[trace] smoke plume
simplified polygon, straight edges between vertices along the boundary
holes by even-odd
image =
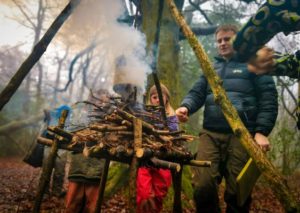
[[[64,42],[74,45],[79,49],[83,49],[93,43],[97,45],[96,49],[97,55],[102,56],[102,59],[105,63],[104,70],[109,73],[111,83],[113,83],[115,74],[118,75],[118,83],[129,83],[143,88],[146,81],[147,74],[150,73],[150,68],[145,60],[146,56],[145,46],[145,38],[143,34],[134,28],[120,23],[116,20],[126,13],[126,7],[123,0],[86,0],[81,2],[63,28],[62,33]],[[120,59],[122,59],[122,63],[120,65]]]

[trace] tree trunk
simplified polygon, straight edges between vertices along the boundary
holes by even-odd
[[[174,4],[173,0],[167,0],[169,7],[174,18],[180,27],[187,38],[197,57],[199,61],[202,68],[203,72],[206,77],[215,97],[215,102],[220,105],[224,115],[226,118],[234,133],[239,139],[250,155],[254,160],[256,164],[270,185],[276,195],[284,207],[287,212],[300,212],[300,207],[287,185],[286,181],[267,158],[263,152],[256,143],[251,135],[245,127],[238,115],[238,113],[229,100],[222,86],[222,81],[219,77],[215,72],[210,62],[208,57],[203,48],[194,34],[186,23],[183,17],[179,12]]]
[[[30,71],[31,69],[40,58],[46,50],[46,49],[53,38],[64,22],[70,15],[76,6],[79,4],[80,0],[73,0],[72,2],[71,0],[59,15],[54,21],[48,30],[43,37],[37,44],[34,48],[32,52],[28,57],[23,63],[18,70],[4,89],[1,93],[0,96],[0,111],[10,99],[19,87],[26,76]]]
[[[37,96],[36,94],[37,100],[37,104],[39,105],[40,103],[42,91],[43,77],[43,67],[41,63],[39,62],[37,63],[38,69],[38,76],[37,91]]]
[[[176,24],[171,15],[166,4],[164,5],[160,29],[156,29],[157,25],[158,11],[159,0],[146,0],[142,2],[142,11],[143,17],[142,30],[146,35],[147,49],[148,53],[152,51],[152,48],[159,48],[158,53],[159,54],[157,63],[158,75],[161,82],[167,86],[170,91],[171,95],[171,103],[175,106],[179,105],[180,98],[179,91],[181,91],[180,87],[179,72],[178,67],[179,55],[179,47],[178,43],[179,39],[179,28]],[[159,40],[159,44],[154,44],[156,30],[160,30]],[[180,9],[183,5],[183,0],[176,0],[177,4]],[[148,86],[152,86],[153,82],[152,76],[149,76],[148,82]],[[154,57],[153,60],[157,60]]]
[[[24,104],[22,108],[23,108],[23,112],[26,114],[30,113],[29,112],[29,108],[28,103],[30,103],[30,96],[31,80],[31,73],[27,73],[29,74],[26,76],[25,86],[25,90],[24,88],[26,94],[28,94],[26,98],[25,96],[26,100],[26,104]]]
[[[168,8],[166,0],[165,2],[162,19],[161,28],[159,47],[159,53],[158,64],[159,76],[169,89],[171,94],[171,102],[172,106],[179,106],[181,98],[181,94],[177,94],[181,91],[180,82],[179,59],[179,28],[172,16]],[[183,1],[177,1],[176,2],[177,7],[182,8],[183,4]]]
[[[39,4],[37,12],[37,22],[34,28],[35,34],[34,42],[33,47],[37,44],[40,39],[41,34],[43,26],[43,24],[45,20],[45,8],[43,4],[43,0],[39,0]],[[37,92],[37,96],[36,94],[37,100],[37,105],[39,105],[40,100],[42,92],[43,73],[43,66],[40,61],[37,64],[38,71],[38,75]]]
[[[57,102],[57,93],[58,93],[57,89],[59,88],[61,75],[62,62],[63,61],[58,59],[57,61],[58,65],[56,77],[54,88],[53,103],[54,106],[56,106]]]

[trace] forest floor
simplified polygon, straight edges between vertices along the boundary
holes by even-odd
[[[14,158],[0,158],[0,213],[20,213],[31,212],[37,190],[40,172],[40,169],[31,167],[24,163],[20,159]],[[251,207],[251,213],[283,213],[284,211],[282,207],[268,186],[261,181],[255,186],[252,196],[253,200]],[[122,190],[104,203],[102,212],[107,213],[126,213],[128,209],[126,205],[127,201],[123,195]],[[58,197],[46,195],[41,208],[41,213],[59,213],[64,211],[64,197]],[[300,174],[287,178],[291,188],[297,196],[298,201],[300,201]],[[184,213],[190,213],[195,212],[195,208],[184,209]],[[221,205],[224,211],[225,205],[226,204],[222,203]],[[164,210],[165,213],[170,212]]]

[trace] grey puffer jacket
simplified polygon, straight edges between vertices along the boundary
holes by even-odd
[[[223,86],[230,100],[238,112],[240,117],[247,128],[252,133],[261,133],[267,136],[271,131],[274,126],[277,117],[278,105],[276,88],[272,77],[268,76],[258,76],[248,72],[246,64],[237,62],[233,60],[226,61],[222,58],[216,57],[216,63],[213,65],[216,71],[223,80]],[[209,85],[205,77],[201,76],[199,80],[194,85],[185,97],[181,105],[188,108],[189,114],[193,114],[195,112],[205,104],[203,128],[216,132],[227,133],[233,132],[230,127],[223,114],[219,105],[215,104],[213,94]]]

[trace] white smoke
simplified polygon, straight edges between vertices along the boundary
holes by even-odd
[[[69,42],[81,49],[88,46],[91,42],[95,42],[97,46],[96,50],[98,55],[103,55],[102,59],[105,63],[104,69],[111,74],[110,78],[113,82],[113,77],[116,71],[116,67],[121,68],[121,74],[119,68],[118,73],[122,75],[118,77],[118,81],[122,81],[119,83],[131,83],[144,89],[147,76],[151,71],[145,60],[146,56],[145,45],[146,47],[145,37],[142,33],[130,26],[118,23],[117,19],[121,17],[124,13],[126,8],[124,1],[118,0],[85,0],[80,3],[66,23],[62,31],[65,42]],[[125,60],[121,67],[116,64],[121,57]]]

